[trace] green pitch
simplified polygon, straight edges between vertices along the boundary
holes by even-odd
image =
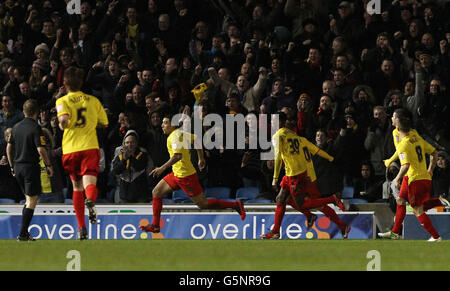
[[[155,240],[91,240],[87,241],[67,240],[39,240],[35,242],[17,242],[13,240],[0,240],[0,270],[56,270],[65,271],[74,257],[67,255],[70,250],[79,251],[79,265],[82,271],[97,270],[203,271],[267,271],[340,270],[365,271],[375,259],[369,252],[373,250],[379,252],[379,266],[381,271],[396,270],[450,270],[450,240],[430,244],[426,241],[404,240],[395,241],[385,240],[168,240]]]

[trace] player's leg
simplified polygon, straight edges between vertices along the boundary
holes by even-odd
[[[97,211],[95,205],[95,203],[97,199],[98,194],[98,190],[96,186],[97,180],[97,176],[95,175],[83,175],[82,180],[82,187],[83,187],[86,198],[84,202],[88,210],[88,217],[91,224],[93,224],[97,222]]]
[[[93,175],[87,174],[88,175],[83,175],[82,180],[83,186],[85,193],[86,199],[90,199],[91,200],[95,203],[97,199],[98,195],[98,189],[96,185],[97,183],[97,175]]]
[[[434,208],[435,207],[442,206],[446,207],[450,206],[450,202],[443,196],[439,196],[439,197],[430,198],[430,199],[424,202],[423,207],[424,212],[426,212],[430,209]]]
[[[95,205],[98,196],[97,179],[99,169],[100,155],[100,151],[97,149],[92,149],[78,152],[80,164],[80,174],[82,177],[82,181],[85,194],[86,197],[85,204],[88,210],[88,216],[91,224],[97,223],[97,213]]]
[[[409,187],[409,199],[415,215],[424,229],[431,235],[430,241],[434,241],[441,240],[440,236],[434,227],[430,219],[425,212],[423,205],[425,201],[429,200],[429,195],[431,188],[431,180],[419,180],[411,183]]]
[[[270,232],[265,234],[261,234],[261,238],[266,239],[276,239],[280,238],[280,228],[285,214],[286,206],[287,201],[290,200],[290,193],[287,189],[283,187],[283,183],[282,181],[281,186],[279,193],[276,198],[276,206],[274,218],[274,224]]]
[[[292,207],[303,214],[306,218],[307,220],[307,230],[311,230],[310,229],[314,224],[314,223],[317,219],[317,215],[316,215],[312,213],[311,212],[312,209],[309,209],[299,208],[295,201],[292,197],[289,197],[287,200],[286,204],[290,205]]]
[[[34,215],[34,211],[37,204],[38,198],[41,191],[40,172],[40,167],[33,167],[25,166],[23,167],[16,167],[15,169],[16,177],[18,180],[26,199],[24,207],[22,211],[22,220],[20,233],[18,237],[18,241],[34,241],[35,239],[28,233],[28,228]]]
[[[237,211],[244,221],[246,214],[242,200],[236,201],[227,201],[219,199],[213,198],[207,199],[204,194],[203,188],[200,183],[197,174],[195,174],[190,176],[178,179],[178,184],[180,188],[184,190],[194,203],[201,209],[233,209]]]
[[[379,236],[383,238],[396,239],[400,239],[400,233],[402,229],[404,219],[406,215],[406,204],[408,197],[408,177],[404,176],[402,180],[401,186],[400,190],[399,195],[396,200],[396,210],[394,224],[392,230],[384,233],[378,233]]]
[[[430,219],[424,210],[423,205],[422,205],[420,206],[413,207],[413,212],[419,221],[421,225],[431,236],[432,237],[428,240],[431,241],[436,241],[441,240],[441,238],[439,234],[434,227]]]
[[[76,218],[78,225],[78,238],[82,240],[87,239],[87,235],[85,217],[85,205],[84,190],[82,178],[77,176],[71,175],[71,180],[73,188],[72,200]]]
[[[34,241],[35,239],[29,234],[28,229],[29,226],[34,215],[34,211],[37,204],[38,199],[38,195],[32,196],[25,194],[26,201],[24,207],[22,211],[22,216],[21,229],[19,235],[17,239],[20,241]]]
[[[160,180],[153,190],[152,193],[152,199],[153,219],[152,224],[147,225],[143,226],[139,226],[140,229],[144,231],[157,233],[160,232],[160,219],[163,206],[163,197],[169,193],[180,188],[176,185],[173,173],[167,174],[167,176]]]

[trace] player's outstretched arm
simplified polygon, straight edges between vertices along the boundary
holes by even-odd
[[[384,161],[385,166],[386,168],[390,166],[390,164],[399,158],[398,152],[396,150],[395,152],[389,159],[385,160]]]
[[[182,159],[182,154],[180,153],[175,153],[167,162],[160,167],[158,167],[152,170],[149,174],[149,176],[158,177],[170,167],[177,162]]]
[[[329,162],[333,162],[334,158],[334,157],[331,156],[326,152],[320,149],[315,153],[318,155],[323,158],[328,160]]]

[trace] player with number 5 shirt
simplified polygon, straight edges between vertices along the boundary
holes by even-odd
[[[98,194],[98,190],[96,186],[100,157],[99,146],[96,129],[106,127],[108,123],[107,115],[100,101],[95,97],[81,91],[84,73],[81,69],[74,67],[69,67],[64,73],[64,84],[69,93],[56,101],[57,114],[60,128],[64,131],[62,142],[62,149],[63,153],[62,162],[64,169],[70,176],[73,187],[73,203],[78,224],[79,239],[87,239],[87,234],[84,214],[86,205],[89,212],[89,219],[91,223],[96,223],[97,219],[95,204]]]

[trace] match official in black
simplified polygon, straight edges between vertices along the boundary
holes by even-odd
[[[18,241],[32,241],[36,240],[28,233],[28,228],[32,219],[41,189],[40,172],[40,157],[42,158],[46,167],[49,176],[53,176],[53,171],[49,157],[45,147],[45,140],[43,132],[37,121],[39,114],[39,106],[36,100],[30,99],[23,104],[24,119],[16,124],[13,128],[7,146],[7,155],[10,167],[13,175],[17,180],[26,198],[26,203],[22,212],[22,223]]]

